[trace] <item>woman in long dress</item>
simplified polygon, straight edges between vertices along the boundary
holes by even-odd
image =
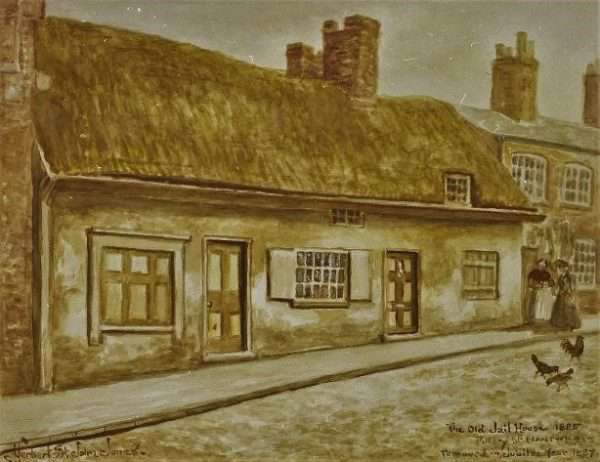
[[[554,285],[551,273],[547,269],[547,263],[545,259],[539,259],[537,262],[537,267],[528,274],[528,284],[530,289],[529,314],[530,320],[538,321],[548,321],[551,315],[554,298],[552,293]]]
[[[581,321],[577,311],[575,298],[576,282],[574,276],[570,274],[568,261],[558,260],[557,265],[559,275],[556,288],[557,292],[557,296],[552,310],[551,321],[552,326],[559,328],[568,328],[572,330],[581,327]]]

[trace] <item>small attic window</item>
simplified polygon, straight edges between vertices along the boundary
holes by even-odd
[[[335,208],[330,210],[330,223],[333,225],[351,226],[364,227],[365,223],[365,216],[364,212],[358,210],[352,209],[339,208]]]
[[[471,179],[469,175],[461,174],[445,174],[445,203],[453,205],[463,205],[471,206]]]

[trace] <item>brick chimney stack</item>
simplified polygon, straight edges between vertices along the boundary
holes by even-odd
[[[595,62],[588,64],[584,77],[584,99],[583,118],[584,124],[598,128],[600,128],[600,59],[596,59]]]
[[[34,23],[44,17],[44,0],[0,0],[0,199],[2,203],[0,210],[0,339],[0,395],[33,391],[34,386],[33,307],[33,287],[32,277],[33,255],[32,204],[33,200],[32,167],[33,134],[31,115],[31,95],[36,76],[34,68]]]
[[[492,76],[491,109],[495,111],[500,112],[517,121],[528,121],[535,120],[537,116],[537,76],[539,64],[535,58],[534,47],[534,42],[527,40],[527,32],[517,32],[516,54],[511,47],[507,47],[501,43],[496,45],[496,58],[493,63]]]
[[[287,76],[293,78],[311,78],[313,79],[322,78],[322,52],[315,53],[313,47],[300,42],[287,45],[286,55],[287,61]]]
[[[287,45],[287,76],[297,78],[321,78],[334,84],[351,96],[361,99],[370,99],[376,96],[378,83],[378,55],[380,24],[377,20],[364,16],[357,15],[344,18],[344,28],[340,29],[337,22],[333,20],[324,21],[322,28],[323,42],[323,53],[317,53],[310,47],[301,43],[295,43]]]

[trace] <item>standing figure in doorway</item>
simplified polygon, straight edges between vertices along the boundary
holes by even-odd
[[[529,305],[529,321],[546,321],[550,320],[554,300],[553,293],[554,282],[551,274],[547,268],[547,261],[542,258],[536,261],[537,266],[528,275],[528,285],[530,290]]]
[[[559,328],[568,328],[571,330],[581,327],[581,321],[577,311],[575,298],[576,282],[574,276],[570,274],[569,267],[569,263],[564,260],[558,260],[556,264],[559,274],[556,286],[557,296],[552,310],[551,321],[552,326]]]

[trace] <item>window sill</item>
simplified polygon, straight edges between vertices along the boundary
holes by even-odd
[[[216,362],[238,361],[243,360],[251,360],[256,358],[256,354],[251,351],[241,351],[243,352],[225,353],[205,353],[203,356],[203,361],[211,363]]]
[[[175,330],[173,326],[149,326],[133,325],[129,326],[117,325],[101,325],[99,330],[103,333],[155,333],[159,334],[164,333],[171,333]]]
[[[575,210],[586,211],[591,211],[592,209],[592,204],[578,204],[574,203],[564,202],[561,201],[559,204],[560,207],[563,208]]]
[[[396,342],[408,340],[412,340],[423,337],[423,334],[420,332],[412,332],[408,333],[396,332],[391,333],[387,333],[383,335],[383,341],[387,343],[388,342]]]
[[[298,301],[294,300],[292,303],[292,308],[305,309],[321,309],[319,308],[328,309],[336,309],[334,308],[342,309],[346,309],[350,306],[348,302],[341,302],[311,301]]]
[[[463,294],[463,298],[466,300],[471,301],[495,301],[499,300],[499,295],[477,295]]]
[[[468,209],[473,207],[472,203],[455,202],[445,201],[444,204],[445,206],[456,209]]]

